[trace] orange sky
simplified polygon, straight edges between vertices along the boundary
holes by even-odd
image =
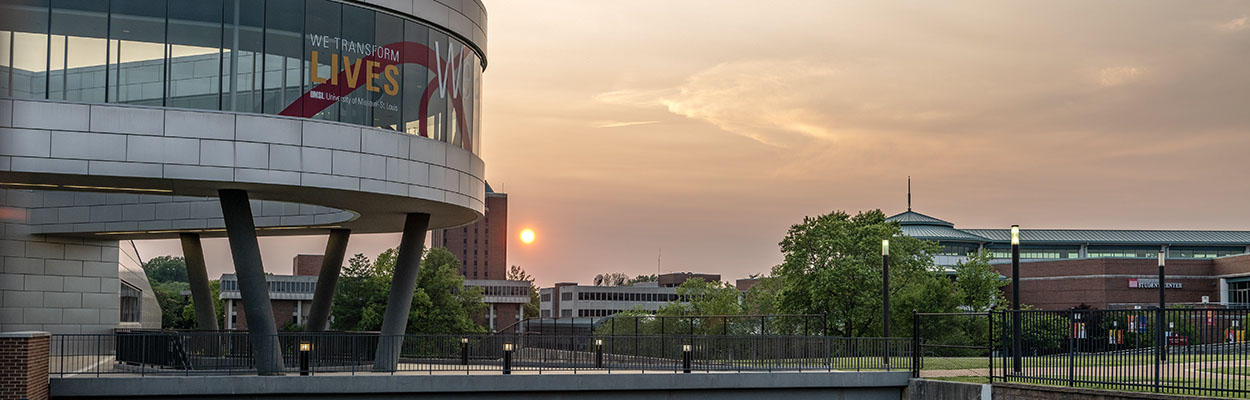
[[[485,86],[483,155],[492,187],[510,193],[510,264],[522,265],[545,286],[558,281],[588,282],[599,272],[654,273],[662,247],[661,271],[715,272],[730,280],[766,270],[781,260],[777,245],[788,226],[808,214],[880,208],[891,214],[906,208],[906,176],[912,175],[916,210],[968,227],[1127,228],[1250,229],[1250,71],[1250,2],[929,2],[586,0],[488,0],[490,41]],[[288,274],[294,253],[321,253],[325,238],[261,239],[267,270]],[[372,256],[399,241],[397,235],[360,235],[349,250]],[[231,269],[224,239],[205,243],[213,275]],[[152,241],[139,244],[143,257],[180,253],[175,241]],[[521,245],[516,234],[528,226],[539,237],[533,245]]]

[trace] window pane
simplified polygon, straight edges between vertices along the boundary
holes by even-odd
[[[52,36],[51,58],[49,80],[49,98],[77,101],[103,102],[105,98],[105,67],[107,56],[106,28],[108,23],[107,12],[108,2],[89,0],[54,0],[52,4],[51,32]]]
[[[222,21],[222,0],[198,0],[193,2],[180,3],[175,7],[169,9],[168,36],[170,45],[169,74],[169,82],[167,106],[203,109],[220,109],[220,88]]]
[[[343,9],[342,20],[342,40],[340,48],[341,61],[344,71],[341,79],[345,78],[347,82],[340,82],[340,90],[343,98],[340,102],[340,116],[339,121],[351,123],[368,125],[372,123],[372,109],[369,105],[372,83],[369,77],[369,62],[364,58],[371,53],[374,36],[374,11],[346,5]]]
[[[324,0],[314,0],[306,3],[308,8],[305,24],[308,28],[309,52],[309,64],[305,68],[311,71],[312,52],[317,51],[316,67],[317,75],[315,79],[310,72],[307,77],[310,89],[324,84],[333,85],[341,85],[340,76],[342,58],[339,53],[338,39],[340,35],[341,7],[338,3]],[[320,102],[313,101],[304,105],[303,115],[318,119],[338,121],[340,103],[326,96],[336,97],[340,95],[336,86],[327,86],[328,92],[309,93],[310,95],[322,97]]]
[[[429,79],[426,67],[415,63],[402,64],[403,76],[402,89],[404,131],[410,134],[423,134],[420,115],[423,95],[426,89]],[[409,52],[416,51],[423,51],[428,39],[429,28],[414,22],[405,22],[404,39],[407,44],[404,50]]]
[[[112,102],[161,106],[163,99],[163,90],[161,86],[164,77],[165,49],[165,1],[160,0],[111,1],[111,19],[109,23],[110,32],[108,78],[108,101]]]
[[[45,98],[47,79],[48,2],[44,0],[27,0],[25,1],[6,1],[0,4],[0,36],[5,36],[0,41],[0,58],[3,58],[0,70],[0,94],[16,98]]]
[[[262,59],[259,55],[263,50],[263,28],[264,0],[227,0],[226,4],[224,36],[225,42],[223,58],[224,68],[229,77],[222,87],[222,109],[246,112],[261,112],[260,72]]]
[[[304,15],[303,2],[296,0],[268,0],[266,8],[265,51],[263,80],[264,94],[264,113],[269,114],[279,114],[302,94],[301,78],[303,46],[303,19],[295,16]]]
[[[447,35],[431,29],[426,45],[437,53],[435,58],[432,62],[434,68],[428,71],[430,80],[427,84],[435,86],[428,94],[428,99],[424,109],[426,115],[425,122],[427,136],[436,140],[450,143],[447,128],[447,115],[446,86],[442,83],[447,80],[439,73],[447,73],[446,60],[449,44]]]
[[[396,17],[379,13],[376,18],[376,24],[374,44],[378,46],[384,46],[384,51],[374,51],[374,58],[379,61],[375,71],[377,75],[373,80],[376,91],[370,93],[373,104],[373,126],[397,131],[401,130],[402,124],[400,117],[400,111],[402,104],[402,98],[399,92],[402,82],[399,69],[401,53],[395,50],[401,50],[402,42],[404,38],[404,25],[402,20]]]

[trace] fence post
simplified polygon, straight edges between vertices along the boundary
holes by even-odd
[[[913,378],[919,378],[920,376],[921,349],[920,334],[920,316],[915,309],[913,312],[913,326],[912,349],[912,366]]]

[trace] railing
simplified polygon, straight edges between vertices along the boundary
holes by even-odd
[[[778,335],[829,336],[828,318],[823,314],[730,315],[628,315],[619,313],[603,317],[551,317],[529,318],[504,327],[498,331],[506,334],[529,333],[581,335]]]
[[[975,325],[984,328],[964,339],[939,344],[933,332],[915,333],[913,346],[918,349],[913,372],[916,376],[985,376],[989,381],[1000,380],[1007,382],[1188,395],[1250,398],[1250,347],[1245,328],[1250,319],[1250,309],[1169,309],[1163,312],[1157,309],[1111,310],[1012,311],[983,314],[988,323]],[[916,314],[917,326],[950,324],[952,315]],[[966,350],[964,357],[939,357],[934,352],[939,349],[946,351]],[[944,363],[962,367],[945,369],[937,366]],[[990,344],[981,337],[993,337]]]
[[[851,338],[812,336],[643,335],[588,336],[584,335],[409,335],[398,337],[380,337],[376,334],[346,333],[282,333],[276,336],[285,361],[281,371],[290,374],[423,373],[427,374],[468,373],[556,372],[641,373],[663,372],[884,370],[888,354],[891,369],[906,370],[911,369],[911,338]],[[100,335],[76,334],[54,335],[50,372],[56,377],[99,376],[112,374],[155,375],[196,375],[255,374],[248,332],[132,332]],[[374,369],[379,343],[383,349],[399,348],[398,363],[384,368]],[[394,340],[403,340],[400,346],[386,346]]]

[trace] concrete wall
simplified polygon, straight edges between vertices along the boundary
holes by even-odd
[[[1170,400],[1193,399],[1197,397],[1189,396],[1163,395],[1150,393],[1134,392],[1123,392],[1102,390],[1034,385],[1011,384],[995,383],[993,387],[993,400],[1000,400],[1132,400],[1139,399]]]
[[[310,377],[288,376],[265,377],[249,376],[219,377],[95,378],[52,378],[51,388],[53,399],[169,399],[193,397],[199,399],[384,399],[438,398],[473,399],[651,399],[655,398],[732,400],[737,399],[832,399],[899,400],[908,382],[909,372],[835,372],[823,373],[610,374],[502,375],[416,375],[320,376]]]
[[[992,393],[992,385],[923,379],[912,379],[906,391],[905,399],[912,400],[990,400]]]
[[[0,189],[0,331],[45,331],[55,333],[105,333],[118,326],[120,317],[119,306],[119,252],[117,240],[72,238],[32,234],[27,209],[42,206],[46,197],[40,192],[22,190]]]

